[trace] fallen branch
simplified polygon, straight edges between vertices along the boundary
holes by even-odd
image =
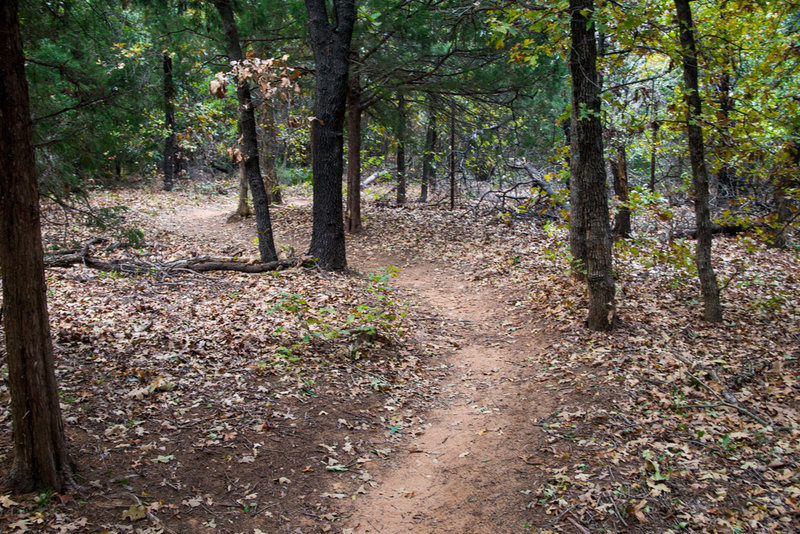
[[[245,262],[227,258],[215,258],[207,256],[201,256],[168,262],[149,262],[138,260],[118,260],[104,261],[91,256],[85,249],[81,252],[69,253],[54,253],[45,255],[45,267],[50,268],[58,267],[63,268],[80,265],[106,272],[130,275],[137,275],[188,271],[192,272],[229,271],[248,273],[261,273],[282,270],[302,266],[307,266],[314,263],[313,258],[307,257],[294,258],[265,263]]]
[[[765,427],[773,427],[772,421],[767,421],[740,405],[738,400],[729,392],[725,389],[725,399],[721,396],[710,386],[687,369],[687,374],[694,380],[714,395],[719,402],[716,406],[708,405],[709,406],[700,405],[692,405],[692,407],[701,407],[710,408],[718,406],[723,406],[737,410],[740,413],[749,417],[758,423]],[[682,356],[676,355],[677,358],[688,366],[693,367],[695,364]]]
[[[557,198],[556,193],[549,182],[548,182],[541,176],[539,171],[529,162],[512,161],[507,162],[508,167],[513,169],[526,170],[534,185],[546,193],[546,194],[553,202],[556,207],[561,208],[566,208],[567,206]]]

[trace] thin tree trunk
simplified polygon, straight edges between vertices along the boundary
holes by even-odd
[[[239,126],[241,137],[241,148],[244,167],[251,193],[256,217],[258,243],[261,261],[265,263],[277,260],[277,255],[275,250],[269,208],[269,203],[259,166],[258,148],[255,116],[249,88],[246,82],[241,84],[237,82],[237,96],[239,104]],[[243,57],[237,31],[230,0],[214,0],[215,5],[221,17],[227,45],[228,56],[231,61],[240,61]]]
[[[718,188],[718,194],[724,198],[735,198],[739,195],[736,180],[736,172],[728,163],[728,152],[733,145],[730,133],[730,115],[734,107],[734,100],[731,94],[731,76],[729,72],[724,72],[716,85],[717,97],[720,115],[717,121],[720,133],[720,145],[716,148],[722,163],[716,176]]]
[[[244,163],[242,162],[238,165],[239,171],[239,195],[238,206],[236,211],[236,215],[241,218],[245,218],[253,215],[248,202],[248,182],[246,169]]]
[[[316,84],[312,127],[313,215],[312,235],[309,254],[318,259],[320,267],[327,270],[340,270],[347,267],[342,206],[343,142],[343,130],[348,84],[348,73],[352,32],[356,17],[354,0],[333,0],[330,19],[325,0],[306,0],[309,33],[314,54],[316,70]]]
[[[429,184],[434,185],[434,174],[433,161],[437,137],[436,119],[434,111],[431,106],[429,110],[428,122],[426,130],[425,146],[424,150],[422,166],[422,171],[421,192],[419,200],[426,203],[428,196],[428,190]]]
[[[349,79],[348,88],[347,112],[348,146],[347,191],[346,212],[345,223],[347,233],[356,234],[362,232],[361,209],[361,118],[362,117],[360,77],[355,71]],[[351,66],[357,61],[357,56],[352,52],[351,57]]]
[[[570,56],[570,71],[572,83],[573,135],[573,152],[571,170],[571,196],[574,202],[571,211],[570,242],[576,244],[574,259],[583,261],[589,293],[588,327],[593,330],[609,330],[613,327],[615,316],[615,287],[612,269],[612,240],[608,215],[608,205],[606,193],[606,178],[603,154],[600,92],[596,65],[597,49],[594,23],[590,21],[594,11],[593,0],[570,0],[572,46]],[[577,217],[578,227],[572,228]]]
[[[163,52],[163,78],[165,123],[165,127],[167,132],[163,157],[163,166],[164,180],[163,187],[165,191],[171,191],[174,185],[174,179],[176,171],[177,141],[175,130],[175,116],[174,101],[175,91],[173,77],[172,61],[168,52]]]
[[[280,204],[282,201],[282,196],[277,174],[276,155],[278,150],[277,131],[275,116],[273,109],[270,107],[266,112],[262,114],[262,136],[264,176],[265,188],[269,204]]]
[[[406,131],[406,124],[407,120],[404,94],[401,91],[398,96],[398,115],[396,160],[397,164],[397,204],[402,206],[406,201],[406,168],[405,153]]]
[[[655,193],[656,183],[656,167],[657,145],[657,137],[660,124],[657,120],[653,120],[651,124],[651,130],[652,134],[651,147],[650,170],[649,183],[649,188],[652,193]]]
[[[618,146],[616,152],[616,159],[611,161],[611,166],[615,192],[620,204],[615,218],[615,222],[613,232],[614,236],[621,238],[626,238],[630,237],[631,229],[631,216],[630,209],[626,204],[629,199],[629,184],[628,179],[626,150],[624,146]]]
[[[39,212],[39,192],[33,148],[29,100],[16,0],[9,0],[0,4],[0,141],[0,269],[2,276],[5,337],[12,419],[13,463],[4,484],[19,492],[46,489],[62,492],[72,484],[54,368],[54,359],[48,316]]]
[[[698,68],[691,8],[688,0],[674,0],[680,29],[680,40],[687,109],[686,115],[690,158],[693,178],[697,239],[695,260],[698,272],[704,304],[704,319],[711,322],[719,322],[723,319],[717,282],[711,259],[712,238],[709,199],[708,176],[704,158],[703,132],[700,125],[701,109],[701,100],[698,85]]]
[[[450,192],[450,211],[454,210],[455,204],[455,191],[456,187],[455,178],[455,110],[451,109],[450,134],[450,161],[449,170]]]

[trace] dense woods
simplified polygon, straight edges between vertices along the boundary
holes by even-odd
[[[480,515],[484,497],[464,496],[475,531],[791,531],[798,520],[800,279],[800,3],[774,0],[646,0],[630,3],[563,0],[557,2],[310,0],[16,0],[0,7],[0,273],[3,289],[0,355],[1,466],[0,530],[142,532],[381,531],[362,517],[380,517],[387,532],[403,531],[370,491],[385,480],[373,475],[399,451],[430,456],[419,436],[438,429],[427,417],[445,391],[465,406],[487,394],[481,414],[507,418],[467,427],[477,436],[508,427],[508,436],[479,453],[443,447],[443,462],[490,462],[487,478],[505,485],[493,495],[513,508],[500,519]],[[95,503],[106,486],[124,493],[105,508]],[[435,532],[413,505],[397,513]],[[469,391],[472,372],[498,382]],[[501,395],[514,385],[517,398],[506,415]],[[506,453],[528,470],[491,463]],[[424,486],[403,495],[434,503]]]

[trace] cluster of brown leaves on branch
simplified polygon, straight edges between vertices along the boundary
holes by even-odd
[[[278,99],[288,104],[292,103],[293,95],[300,93],[300,87],[296,80],[300,76],[300,72],[287,64],[288,55],[284,55],[280,59],[274,58],[261,59],[257,57],[251,49],[247,54],[246,59],[231,62],[231,69],[230,73],[218,72],[210,83],[210,92],[218,98],[225,98],[227,94],[227,87],[232,78],[237,84],[254,83],[258,88],[261,99],[262,110],[266,111],[270,103]]]

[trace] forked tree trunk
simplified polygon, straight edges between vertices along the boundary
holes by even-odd
[[[396,200],[398,205],[403,205],[406,201],[406,165],[405,154],[406,132],[406,124],[407,120],[404,94],[401,92],[398,96],[398,114],[397,137],[396,159],[397,163],[397,196]]]
[[[3,313],[12,419],[13,463],[4,484],[20,492],[45,489],[61,492],[72,484],[54,368],[54,359],[48,317],[39,213],[39,194],[34,155],[28,92],[16,0],[9,0],[0,4],[0,140],[0,269],[3,279]]]
[[[429,110],[428,122],[426,130],[425,146],[424,150],[422,166],[422,171],[421,192],[419,200],[422,202],[427,202],[429,184],[435,186],[434,169],[433,162],[437,138],[436,119],[434,111],[431,106]]]
[[[631,216],[630,209],[626,204],[629,199],[629,184],[628,179],[626,150],[624,146],[618,146],[616,150],[616,159],[611,159],[611,167],[615,192],[620,204],[616,215],[613,231],[614,236],[621,238],[626,238],[630,237],[631,229]]]
[[[711,259],[712,236],[709,201],[708,174],[704,159],[703,131],[700,125],[701,115],[701,101],[698,84],[698,67],[691,10],[689,0],[675,0],[678,21],[683,68],[684,88],[687,107],[686,115],[690,158],[692,168],[697,238],[695,261],[698,271],[704,305],[704,319],[711,322],[719,322],[723,319],[717,282]]]
[[[596,63],[597,59],[597,48],[594,23],[590,17],[594,15],[593,0],[570,0],[572,46],[570,56],[570,70],[572,85],[573,130],[572,134],[574,151],[571,168],[571,196],[574,202],[571,211],[570,242],[577,244],[575,259],[582,260],[585,270],[589,293],[588,327],[593,330],[609,330],[613,328],[615,317],[615,287],[612,269],[612,241],[609,220],[602,138],[601,105]],[[578,228],[572,228],[577,214],[579,222]]]
[[[259,166],[258,146],[255,116],[248,83],[237,83],[237,94],[239,113],[238,119],[241,138],[241,147],[243,162],[248,184],[250,188],[256,217],[258,243],[261,261],[265,263],[277,260],[271,224],[268,199]],[[227,44],[228,57],[232,61],[240,61],[243,57],[230,0],[213,0],[220,15]]]
[[[309,254],[317,258],[321,268],[328,270],[340,270],[347,267],[342,206],[343,142],[343,130],[348,84],[348,72],[350,53],[350,43],[356,16],[354,0],[333,0],[330,19],[325,0],[306,0],[309,33],[314,55],[316,71],[316,83],[312,129],[313,209],[312,235]]]
[[[347,111],[348,145],[347,192],[345,223],[347,233],[356,234],[362,232],[361,209],[361,118],[362,112],[360,78],[357,73],[352,72],[348,84]],[[351,53],[351,65],[355,64],[358,57]]]
[[[163,166],[164,180],[163,187],[165,191],[171,191],[174,185],[174,180],[176,172],[177,146],[177,139],[175,131],[175,115],[174,102],[175,90],[173,76],[172,60],[168,52],[163,52],[163,76],[164,102],[166,137],[163,158]]]

